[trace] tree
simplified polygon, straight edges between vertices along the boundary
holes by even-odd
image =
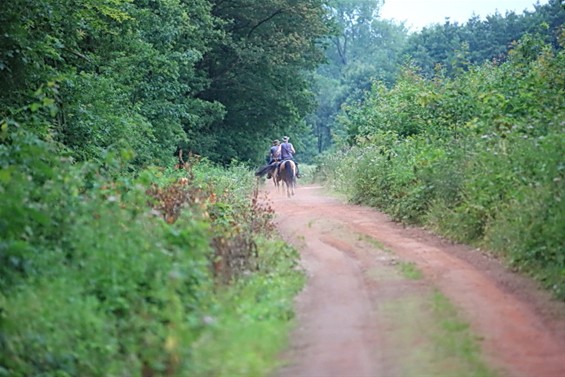
[[[267,140],[295,132],[301,119],[314,109],[314,98],[306,80],[306,73],[316,68],[323,61],[323,52],[318,42],[329,31],[325,16],[324,2],[320,0],[237,0],[229,1],[215,0],[212,14],[222,21],[221,31],[224,37],[212,44],[211,50],[207,52],[198,67],[205,71],[210,80],[210,86],[199,94],[200,99],[219,102],[226,108],[225,118],[194,132],[191,148],[218,161],[228,162],[233,158],[254,161],[262,160],[265,148],[270,144]]]
[[[371,1],[335,0],[330,3],[330,18],[336,25],[336,30],[330,38],[326,52],[328,63],[320,68],[313,78],[313,85],[316,89],[319,106],[315,114],[309,120],[318,140],[318,153],[332,146],[333,133],[341,131],[333,129],[335,118],[343,104],[362,100],[366,91],[370,89],[372,81],[378,79],[389,83],[393,83],[401,56],[402,47],[407,34],[407,29],[401,24],[395,24],[389,21],[379,19],[378,14],[383,1],[377,0]]]
[[[58,90],[56,101],[58,117],[46,119],[51,125],[51,137],[69,149],[76,160],[101,159],[109,149],[132,149],[136,155],[135,164],[140,165],[162,161],[171,155],[177,142],[187,138],[186,133],[221,117],[223,113],[221,105],[196,98],[196,94],[202,91],[208,84],[205,74],[196,68],[196,64],[202,57],[214,39],[221,37],[208,0],[112,0],[81,0],[70,2],[51,0],[10,0],[10,4],[0,16],[1,35],[0,40],[0,100],[1,116],[6,117],[32,100],[31,93],[48,83],[56,83]]]
[[[447,21],[442,25],[434,25],[410,36],[406,47],[405,52],[427,77],[433,76],[438,65],[445,69],[448,75],[453,76],[459,72],[460,55],[461,51],[466,50],[468,54],[465,58],[470,65],[479,65],[485,62],[494,60],[498,62],[504,61],[513,41],[520,39],[525,33],[545,35],[545,42],[550,42],[554,47],[558,47],[557,39],[565,19],[565,10],[558,0],[550,0],[546,5],[535,5],[535,12],[526,11],[519,15],[513,12],[507,12],[504,16],[497,12],[481,20],[476,16],[471,17],[464,25],[454,24]]]

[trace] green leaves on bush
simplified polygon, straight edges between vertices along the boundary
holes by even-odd
[[[264,261],[269,253],[258,247],[257,238],[267,236],[272,213],[252,195],[253,174],[241,166],[221,169],[206,162],[195,163],[192,171],[175,171],[154,168],[143,171],[138,177],[128,175],[116,176],[113,167],[122,165],[119,153],[110,153],[102,163],[73,163],[53,151],[61,146],[43,141],[18,123],[18,128],[10,128],[4,143],[0,143],[0,292],[0,372],[13,376],[43,375],[47,376],[182,375],[193,370],[195,341],[210,329],[204,319],[209,315],[224,316],[232,308],[218,296],[228,288],[235,294],[246,287],[238,282],[245,277],[252,285],[286,272],[268,268]],[[286,321],[294,289],[276,293],[284,306],[263,299],[262,310],[273,314],[261,343],[271,343],[268,334],[285,337],[279,325]],[[246,324],[251,329],[266,325],[263,320],[257,319]],[[251,347],[249,360],[238,362],[238,366],[257,362]],[[200,368],[218,370],[224,366],[204,362]],[[256,302],[252,294],[245,296],[246,306]],[[238,325],[237,312],[232,315],[232,326]],[[222,262],[228,267],[220,272],[215,267]],[[267,248],[270,242],[263,240],[261,248]],[[237,346],[236,339],[225,340]],[[254,344],[258,339],[247,339]]]
[[[348,127],[354,147],[343,155],[325,160],[323,172],[334,187],[346,192],[353,201],[373,205],[389,213],[399,221],[424,223],[456,240],[481,245],[505,255],[516,267],[535,275],[559,297],[565,298],[565,241],[563,201],[564,159],[563,119],[565,115],[564,49],[554,51],[535,37],[527,35],[517,43],[504,64],[475,67],[452,79],[439,76],[427,81],[408,70],[395,87],[389,89],[377,84],[369,94],[364,106],[347,109],[340,120]]]

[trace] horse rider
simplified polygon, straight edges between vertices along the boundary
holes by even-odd
[[[272,143],[268,159],[268,164],[270,165],[274,163],[278,163],[281,159],[281,147],[280,143],[278,139],[275,139]],[[267,178],[270,179],[271,177],[271,173],[267,174]]]
[[[294,159],[295,150],[293,146],[289,141],[289,136],[285,136],[282,138],[283,142],[280,146],[281,150],[281,160],[283,161],[287,160],[291,160],[295,163],[297,171],[296,177],[301,178],[298,165]]]
[[[279,140],[275,139],[277,140],[274,140],[270,149],[269,159],[268,163],[270,164],[281,161],[281,146]]]

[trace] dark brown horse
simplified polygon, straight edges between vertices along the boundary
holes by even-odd
[[[296,186],[296,176],[297,168],[295,163],[291,160],[284,160],[283,162],[267,165],[261,168],[255,172],[255,176],[264,176],[268,174],[272,177],[274,185],[279,189],[282,181],[283,190],[286,188],[287,196],[289,197],[295,194],[294,189]]]
[[[279,165],[275,175],[273,177],[277,182],[274,184],[277,185],[282,182],[283,191],[286,186],[286,191],[288,198],[295,194],[296,180],[297,168],[295,163],[291,160],[283,160]]]

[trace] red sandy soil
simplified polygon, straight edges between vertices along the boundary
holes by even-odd
[[[302,265],[308,276],[307,284],[296,300],[297,325],[291,336],[289,350],[282,355],[284,367],[277,371],[277,377],[351,377],[372,376],[395,377],[428,376],[425,371],[407,373],[404,364],[417,348],[425,352],[426,340],[410,340],[406,347],[394,347],[393,343],[405,326],[395,312],[386,314],[385,303],[403,297],[418,297],[431,287],[447,297],[479,340],[481,358],[498,376],[527,377],[565,377],[565,303],[554,300],[533,281],[510,271],[502,262],[471,247],[452,243],[420,228],[409,227],[393,222],[385,215],[371,208],[347,204],[328,194],[319,186],[300,186],[291,199],[276,191],[267,183],[271,205],[275,211],[277,228],[284,238],[300,251]],[[422,279],[409,281],[401,278],[390,278],[390,269],[397,269],[399,263],[413,263],[423,275]],[[405,325],[426,327],[426,323],[418,324],[419,310],[417,306],[413,313],[409,313]]]

